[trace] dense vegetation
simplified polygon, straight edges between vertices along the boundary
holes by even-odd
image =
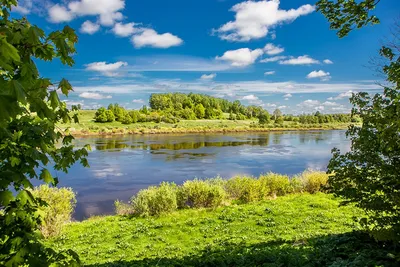
[[[48,34],[38,27],[29,23],[26,18],[18,19],[10,19],[11,6],[17,6],[17,0],[0,0],[0,209],[0,266],[48,266],[52,264],[71,266],[77,265],[79,260],[73,250],[58,254],[50,247],[43,246],[39,229],[42,222],[46,202],[31,193],[32,179],[37,179],[42,182],[57,185],[58,179],[52,176],[47,167],[48,162],[52,162],[54,169],[66,172],[71,165],[78,161],[88,165],[85,157],[87,153],[86,149],[74,149],[70,142],[74,139],[70,134],[61,132],[56,126],[57,123],[71,121],[70,111],[66,108],[66,104],[59,99],[59,94],[68,95],[72,88],[68,81],[63,79],[58,83],[54,83],[40,75],[35,63],[40,60],[45,61],[60,60],[63,64],[72,66],[74,62],[71,56],[76,53],[75,46],[78,38],[72,28],[65,26],[62,30],[52,32]],[[78,120],[75,113],[74,119]]]
[[[261,266],[396,266],[398,262],[394,258],[395,250],[391,247],[383,248],[364,234],[352,231],[357,229],[352,218],[363,214],[353,206],[339,207],[339,201],[329,195],[318,193],[316,194],[295,194],[279,197],[274,200],[267,200],[240,205],[233,205],[210,209],[188,209],[170,213],[164,216],[150,217],[115,216],[99,217],[85,221],[68,225],[60,236],[49,240],[48,244],[57,249],[71,248],[77,252],[85,266],[115,267],[120,266]]]
[[[95,114],[94,121],[103,123],[117,121],[123,124],[128,124],[140,122],[155,122],[176,123],[182,120],[199,120],[203,119],[212,120],[220,120],[226,118],[230,120],[245,120],[258,119],[259,124],[268,124],[272,121],[276,124],[281,125],[285,121],[307,124],[340,123],[358,122],[358,119],[347,114],[324,114],[317,112],[314,114],[294,116],[292,115],[285,115],[277,108],[271,116],[268,111],[259,106],[245,106],[238,100],[232,102],[225,99],[210,96],[202,94],[167,93],[165,94],[151,94],[149,102],[151,107],[144,106],[139,110],[127,110],[118,104],[110,104],[106,110],[104,107],[99,108]]]
[[[350,100],[353,105],[352,115],[361,117],[363,125],[352,125],[346,133],[351,140],[351,151],[342,155],[338,149],[333,150],[333,156],[328,167],[328,172],[332,174],[329,179],[330,191],[336,195],[344,198],[344,203],[354,203],[366,212],[366,216],[360,220],[365,229],[377,239],[393,241],[400,245],[400,118],[400,27],[398,23],[392,30],[393,38],[386,43],[380,50],[381,59],[378,65],[381,74],[385,77],[386,85],[382,85],[384,92],[373,95],[363,92],[354,94]],[[360,28],[366,25],[379,23],[379,19],[368,13],[375,8],[379,1],[365,0],[358,3],[354,1],[342,1],[320,0],[317,4],[317,9],[323,13],[328,19],[332,28],[338,30],[339,37],[345,37],[355,28]]]
[[[145,216],[152,216],[175,211],[178,209],[195,208],[214,208],[231,204],[232,203],[246,203],[274,198],[292,193],[314,193],[322,191],[328,179],[327,173],[319,172],[311,172],[307,171],[299,175],[293,177],[272,173],[268,173],[257,178],[245,176],[239,176],[231,178],[227,180],[220,178],[201,180],[196,179],[187,181],[181,185],[177,185],[173,183],[161,183],[158,187],[154,186],[139,191],[137,195],[132,197],[130,206],[118,201],[116,203],[117,214],[126,214],[130,213]]]

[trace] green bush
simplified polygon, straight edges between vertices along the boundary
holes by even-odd
[[[177,209],[177,186],[173,183],[162,182],[159,187],[153,186],[149,187],[148,189],[140,190],[136,196],[131,199],[131,203],[135,212],[140,215],[146,216],[153,215],[157,215],[174,211]]]
[[[226,182],[225,188],[227,193],[231,199],[238,200],[242,202],[246,203],[259,200],[260,196],[260,192],[259,181],[252,177],[247,177],[243,176],[243,177],[238,176],[230,179]]]
[[[262,198],[271,197],[281,196],[286,194],[290,192],[291,190],[291,186],[289,177],[285,175],[282,175],[273,173],[269,173],[264,175],[263,176],[262,174],[258,180],[259,184],[259,188]]]
[[[314,193],[318,192],[323,191],[323,187],[327,185],[328,179],[328,175],[324,172],[308,171],[306,171],[301,174],[301,179],[303,183],[304,190],[310,193]]]
[[[204,180],[195,179],[191,181],[187,181],[181,186],[179,188],[177,196],[178,198],[178,208],[184,208],[188,207],[193,208],[203,208],[201,207],[209,208],[213,208],[217,207],[221,205],[225,199],[226,194],[223,187],[217,184],[208,182]]]
[[[133,206],[118,200],[117,200],[114,202],[115,212],[117,215],[129,215],[134,214],[134,211]]]
[[[40,229],[44,237],[48,237],[55,236],[59,235],[62,229],[65,224],[71,221],[71,217],[76,203],[75,193],[73,192],[71,188],[60,188],[50,187],[47,185],[42,185],[35,188],[31,191],[34,196],[43,200],[48,204],[44,209],[44,215],[42,223]]]

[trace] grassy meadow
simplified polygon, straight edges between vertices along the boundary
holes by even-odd
[[[285,121],[283,124],[277,125],[272,122],[265,125],[259,125],[257,119],[249,120],[228,120],[229,114],[225,114],[226,119],[220,120],[181,120],[180,122],[172,124],[162,122],[158,123],[152,122],[136,123],[125,125],[118,121],[103,123],[94,122],[95,110],[79,110],[79,124],[74,123],[68,124],[59,124],[60,128],[66,130],[68,127],[73,135],[90,135],[137,134],[173,133],[196,133],[219,132],[243,132],[252,131],[256,132],[288,130],[321,130],[346,129],[350,123],[334,123],[312,124],[303,124]]]
[[[269,200],[240,205],[234,205],[212,209],[187,209],[156,217],[111,216],[103,217],[96,217],[86,221],[69,224],[59,237],[47,240],[47,244],[59,250],[71,248],[78,253],[84,266],[116,267],[121,266],[396,266],[396,261],[391,256],[390,250],[381,248],[366,235],[356,232],[357,227],[353,222],[353,217],[362,215],[361,211],[351,206],[339,207],[339,201],[330,195],[320,193],[312,194],[293,194]]]

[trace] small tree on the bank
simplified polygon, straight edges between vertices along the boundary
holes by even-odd
[[[72,55],[76,53],[75,48],[77,37],[73,29],[66,25],[62,31],[56,31],[46,35],[44,31],[38,27],[29,23],[26,18],[18,19],[10,19],[10,11],[13,6],[17,6],[17,0],[0,0],[0,209],[0,266],[76,266],[80,264],[77,254],[72,251],[58,253],[42,244],[39,229],[42,219],[45,202],[35,197],[29,190],[33,188],[32,180],[36,179],[48,184],[57,185],[58,179],[52,176],[46,165],[51,164],[57,170],[67,172],[69,167],[77,161],[81,162],[84,166],[88,166],[86,149],[74,149],[71,143],[74,138],[70,134],[61,132],[56,125],[61,122],[67,123],[71,121],[70,112],[67,108],[65,103],[59,99],[59,94],[68,95],[72,88],[68,81],[63,78],[58,84],[52,83],[49,79],[41,77],[35,63],[40,60],[49,61],[59,59],[63,64],[71,66],[74,64]],[[78,120],[76,113],[73,120]]]
[[[270,114],[266,111],[262,111],[259,115],[258,117],[260,125],[261,124],[266,124],[270,122]]]
[[[354,203],[366,211],[367,216],[360,221],[374,237],[381,240],[400,240],[400,118],[400,43],[395,43],[389,47],[384,45],[380,50],[380,54],[386,61],[382,69],[388,85],[383,87],[383,92],[372,96],[365,92],[354,94],[350,100],[353,105],[352,115],[358,115],[362,120],[362,126],[351,126],[347,132],[347,136],[351,138],[351,151],[342,155],[338,149],[333,149],[333,157],[330,161],[327,172],[331,174],[328,182],[332,193],[345,199],[344,203]],[[356,27],[359,28],[369,24],[380,23],[376,17],[370,15],[369,11],[374,9],[379,1],[365,0],[358,3],[354,1],[338,1],[320,0],[317,4],[317,9],[326,16],[331,24],[331,28],[337,30],[340,38],[345,36]],[[395,41],[399,41],[398,37]]]

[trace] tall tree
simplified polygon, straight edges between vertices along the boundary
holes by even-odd
[[[333,149],[333,157],[330,161],[328,168],[330,189],[335,195],[344,197],[344,203],[353,203],[365,210],[367,216],[360,221],[377,239],[400,241],[400,118],[400,43],[389,46],[382,46],[380,54],[386,61],[382,69],[388,85],[383,86],[383,92],[372,96],[364,92],[353,94],[350,100],[353,105],[352,115],[358,115],[362,120],[362,126],[352,125],[346,133],[351,141],[351,151],[342,155],[338,149]],[[380,22],[377,18],[369,13],[379,1],[364,0],[357,4],[354,0],[339,0],[335,1],[321,0],[317,3],[317,10],[321,11],[328,19],[331,24],[331,28],[338,30],[338,35],[342,38],[355,28],[359,28],[369,24],[374,24]]]
[[[29,23],[26,18],[18,19],[10,19],[10,8],[17,5],[17,0],[0,0],[0,184],[0,206],[4,210],[0,215],[0,266],[47,266],[54,263],[72,266],[79,263],[78,256],[71,251],[59,254],[49,248],[44,247],[40,241],[39,226],[41,222],[41,209],[45,204],[42,200],[35,198],[28,189],[33,187],[31,180],[38,179],[42,182],[57,185],[58,181],[57,177],[53,177],[47,165],[51,163],[55,169],[67,172],[69,167],[78,160],[87,167],[87,152],[85,148],[75,150],[71,144],[73,137],[68,132],[63,132],[57,128],[57,123],[71,121],[70,113],[64,102],[60,101],[59,94],[68,95],[72,88],[68,81],[63,79],[58,83],[52,83],[49,79],[41,77],[35,64],[37,60],[51,61],[58,58],[63,64],[72,66],[74,62],[72,56],[76,53],[75,46],[77,37],[73,29],[67,26],[63,30],[52,32],[46,36],[44,31],[38,27]],[[72,117],[77,121],[77,113]]]

